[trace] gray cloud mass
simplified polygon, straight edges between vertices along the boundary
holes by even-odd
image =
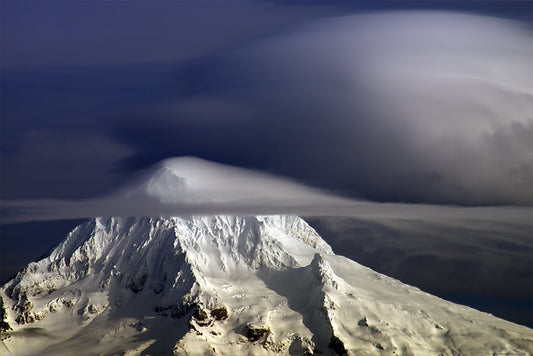
[[[188,154],[239,165],[245,165],[299,178],[316,185],[356,193],[373,200],[468,204],[531,204],[533,197],[533,73],[530,69],[533,53],[531,32],[526,26],[509,20],[453,13],[399,12],[339,17],[315,22],[280,35],[260,40],[192,62],[177,79],[182,94],[168,104],[159,104],[140,113],[125,116],[116,121],[113,132],[122,142],[136,147],[139,151],[128,162],[148,161],[167,156],[169,152]],[[155,146],[141,135],[147,132],[163,138],[165,145]]]
[[[497,18],[448,12],[402,11],[332,17],[299,24],[290,29],[280,28],[277,35],[246,37],[247,43],[224,49],[216,46],[196,57],[190,52],[186,61],[87,68],[61,68],[5,71],[3,78],[2,157],[2,198],[86,198],[118,186],[133,172],[168,157],[191,156],[285,176],[341,195],[383,202],[436,203],[467,205],[532,205],[533,193],[533,73],[530,69],[533,59],[532,34],[526,23]]]

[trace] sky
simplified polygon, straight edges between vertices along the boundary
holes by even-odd
[[[530,2],[473,2],[468,6],[450,2],[434,3],[429,11],[415,1],[401,7],[399,2],[324,6],[320,3],[286,4],[282,2],[248,1],[209,4],[205,2],[7,2],[2,3],[2,49],[1,198],[87,198],[115,188],[129,175],[166,157],[193,156],[218,162],[270,172],[343,194],[377,201],[474,205],[532,205],[533,150],[531,40]]]
[[[71,219],[119,210],[125,205],[108,203],[111,195],[140,172],[168,157],[191,156],[279,177],[278,183],[290,181],[307,191],[353,200],[356,208],[330,209],[318,204],[315,225],[322,228],[332,244],[351,257],[371,265],[373,260],[359,246],[368,237],[381,259],[391,242],[383,233],[385,225],[404,241],[405,251],[390,255],[394,268],[375,263],[372,267],[440,293],[460,295],[450,270],[465,263],[480,266],[497,259],[494,269],[511,267],[509,246],[521,246],[520,262],[531,258],[531,246],[524,237],[532,236],[531,207],[533,200],[533,3],[529,1],[348,2],[246,1],[221,2],[67,1],[3,1],[0,5],[1,67],[0,90],[0,192],[3,220],[18,214],[19,224],[0,224],[3,274],[11,273],[59,241]],[[448,268],[433,271],[446,280],[439,290],[415,270],[430,258],[442,259],[444,246],[449,246]],[[501,273],[499,278],[476,278],[475,288],[464,290],[463,296],[494,295],[511,273]],[[46,212],[59,222],[37,223],[9,208],[29,202],[42,208],[46,198]],[[531,301],[532,266],[524,262],[513,299]],[[441,226],[420,212],[431,210],[434,217],[444,213],[455,225]],[[533,326],[533,307],[526,302],[530,317],[521,321]],[[25,251],[20,231],[24,231],[32,252]],[[371,218],[376,208],[385,206],[387,213]],[[430,252],[412,253],[421,242]],[[455,239],[455,235],[472,236],[472,240]],[[468,250],[472,241],[477,241],[478,250]],[[247,212],[266,207],[260,203]],[[301,204],[293,213],[303,213]]]

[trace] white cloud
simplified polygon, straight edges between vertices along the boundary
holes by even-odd
[[[215,143],[235,142],[243,145],[243,151],[260,154],[279,167],[293,166],[285,171],[334,187],[341,183],[343,187],[380,200],[476,204],[531,204],[533,188],[532,144],[533,140],[533,72],[530,67],[533,60],[532,33],[524,24],[508,20],[480,16],[439,12],[397,12],[331,18],[215,56],[201,63],[195,72],[202,74],[197,82],[191,81],[195,96],[182,99],[183,111],[176,105],[174,115],[162,118],[172,126],[187,125],[191,112],[202,112],[202,119],[194,124],[216,132],[212,136],[225,138]],[[240,130],[224,126],[232,121],[232,109],[239,118],[247,117],[249,124]],[[217,105],[225,108],[223,118],[201,109],[216,99]],[[248,135],[257,135],[259,143],[242,139]],[[269,145],[273,153],[257,148]]]
[[[226,214],[235,215],[278,214],[294,214],[302,216],[347,216],[363,218],[371,220],[390,219],[419,219],[431,221],[446,221],[467,217],[471,219],[514,222],[520,222],[529,217],[530,210],[526,208],[498,207],[473,208],[416,204],[380,203],[343,198],[281,178],[249,170],[227,166],[193,158],[187,157],[164,160],[145,172],[121,189],[109,195],[93,199],[77,200],[20,200],[3,202],[1,223],[82,218],[98,216],[172,216]]]

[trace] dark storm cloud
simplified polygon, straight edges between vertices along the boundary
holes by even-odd
[[[377,200],[469,204],[531,204],[533,187],[533,116],[533,96],[529,66],[532,59],[531,34],[525,26],[508,20],[450,13],[414,13],[406,12],[342,17],[326,20],[193,62],[176,77],[180,93],[175,101],[124,117],[115,122],[113,135],[126,144],[136,147],[138,153],[125,162],[129,167],[173,155],[193,155],[233,164],[249,166],[297,177],[311,183]]]

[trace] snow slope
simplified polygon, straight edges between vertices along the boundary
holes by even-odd
[[[205,216],[184,218],[95,218],[79,226],[46,258],[31,264],[0,289],[4,310],[2,328],[2,353],[17,355],[139,355],[238,355],[303,354],[398,355],[528,355],[533,353],[533,330],[472,309],[445,301],[373,271],[341,256],[334,255],[331,249],[304,220],[294,216]]]

